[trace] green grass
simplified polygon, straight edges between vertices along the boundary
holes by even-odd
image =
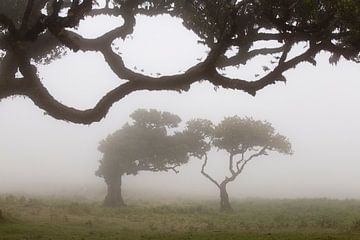
[[[6,196],[8,197],[0,197],[0,208],[3,212],[4,217],[0,222],[0,240],[31,240],[44,239],[48,240],[73,239],[85,240],[100,239],[108,240],[117,239],[121,240],[168,239],[177,239],[181,240],[194,239],[203,240],[207,239],[280,240],[290,239],[305,240],[360,239],[360,200],[352,200],[307,199],[299,200],[243,200],[233,202],[235,213],[222,213],[217,210],[217,201],[200,201],[165,204],[153,202],[137,202],[123,209],[108,209],[101,207],[100,203],[82,202],[74,202],[70,200],[29,199],[22,197]]]

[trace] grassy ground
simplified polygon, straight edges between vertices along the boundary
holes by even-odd
[[[27,199],[23,197],[0,197],[0,207],[3,213],[3,217],[0,221],[0,240],[8,240],[13,239],[30,240],[45,239],[49,240],[72,239],[86,240],[99,239],[109,240],[116,239],[126,240],[149,239],[202,239],[234,239],[254,240],[259,239],[269,240],[302,239],[326,240],[339,239],[360,239],[360,200],[329,200],[325,199],[305,200],[242,200],[233,203],[235,213],[218,213],[216,202],[204,201],[173,203],[168,205],[151,202],[138,202],[123,209],[106,209],[101,207],[99,203],[75,202],[66,200]]]

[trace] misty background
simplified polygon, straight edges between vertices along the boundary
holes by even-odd
[[[288,137],[296,154],[289,156],[274,154],[260,157],[251,162],[235,182],[229,185],[229,193],[232,198],[257,197],[272,198],[305,198],[309,197],[346,198],[360,198],[360,114],[359,109],[360,65],[342,60],[335,67],[328,63],[328,55],[324,53],[317,57],[318,63],[316,67],[309,64],[301,64],[296,68],[285,73],[288,80],[286,84],[278,83],[262,90],[254,97],[240,91],[216,89],[206,81],[192,85],[190,91],[181,93],[166,91],[156,92],[144,91],[133,93],[113,106],[105,119],[89,126],[75,124],[57,120],[48,116],[28,99],[20,97],[6,99],[0,103],[0,193],[59,195],[66,194],[103,199],[106,187],[102,179],[94,175],[101,155],[97,150],[98,142],[127,122],[131,113],[138,108],[153,108],[178,114],[184,122],[193,118],[207,118],[218,124],[225,116],[250,116],[257,120],[268,120],[278,132]],[[136,71],[143,71],[149,74],[172,74],[186,70],[206,54],[207,49],[198,43],[195,35],[183,27],[180,20],[165,16],[153,17],[139,17],[133,36],[113,46],[124,58],[126,64]],[[100,54],[90,53],[70,53],[50,64],[39,67],[39,74],[52,95],[64,104],[82,109],[91,108],[108,91],[117,86],[120,82],[112,73]],[[151,195],[170,193],[174,196],[215,198],[218,194],[214,185],[200,174],[201,161],[193,158],[190,163],[180,168],[180,174],[143,172],[136,176],[124,176],[124,197],[144,191]],[[108,17],[85,20],[78,30],[86,37],[95,37],[119,24],[119,20]],[[209,157],[209,172],[223,180],[228,156],[223,152],[214,151]],[[261,58],[239,69],[226,69],[226,73],[232,76],[242,75],[249,77],[262,72],[262,66],[267,63]]]

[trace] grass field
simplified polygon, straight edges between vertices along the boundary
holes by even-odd
[[[30,199],[22,197],[4,196],[0,199],[0,207],[3,217],[0,221],[0,240],[20,239],[25,240],[45,239],[50,240],[91,239],[127,239],[131,240],[144,239],[202,239],[241,239],[248,240],[263,239],[267,240],[304,239],[330,240],[335,239],[360,239],[360,200],[301,199],[297,200],[271,200],[251,199],[232,202],[235,213],[220,213],[217,209],[217,201],[206,201],[182,202],[167,204],[153,202],[135,202],[131,205],[122,209],[108,209],[101,207],[101,203],[77,202],[69,200],[43,199]]]

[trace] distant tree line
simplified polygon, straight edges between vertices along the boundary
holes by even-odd
[[[247,164],[255,158],[266,155],[271,152],[277,152],[285,154],[292,154],[291,144],[286,137],[277,133],[270,123],[236,116],[226,118],[217,125],[206,119],[194,119],[187,122],[185,128],[181,130],[178,125],[181,121],[180,116],[167,112],[163,112],[152,109],[151,110],[139,109],[130,115],[132,122],[127,124],[100,142],[98,150],[104,154],[96,174],[104,179],[107,185],[107,195],[104,201],[104,205],[110,207],[118,207],[125,206],[121,190],[123,175],[135,175],[142,171],[158,172],[163,171],[173,171],[177,173],[179,167],[187,163],[192,158],[197,158],[203,161],[200,173],[219,188],[220,198],[220,211],[232,211],[226,187],[229,183],[234,181],[242,172]],[[228,168],[230,175],[225,177],[222,181],[218,181],[205,171],[208,163],[208,152],[214,148],[225,151],[228,155],[228,159],[220,159],[220,161],[228,161]]]

